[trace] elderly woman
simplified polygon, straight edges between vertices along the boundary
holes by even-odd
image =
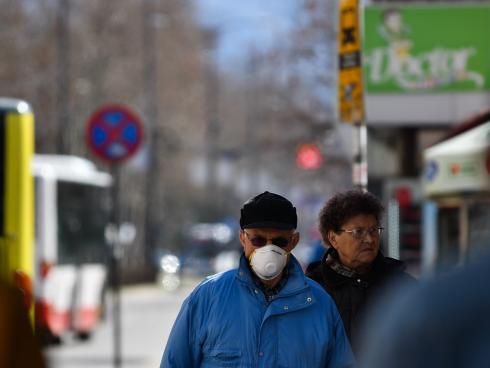
[[[384,209],[379,199],[370,193],[357,190],[351,190],[334,195],[326,204],[320,212],[319,221],[319,229],[327,249],[321,261],[310,264],[305,274],[321,284],[334,300],[340,313],[346,332],[355,353],[357,336],[362,323],[362,315],[375,297],[393,281],[406,281],[413,283],[414,279],[404,271],[405,267],[402,262],[388,257],[384,257],[380,251],[380,237],[383,229],[380,225],[380,220]]]

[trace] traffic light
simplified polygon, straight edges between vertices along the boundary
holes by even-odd
[[[296,158],[296,162],[297,166],[301,169],[310,170],[314,170],[320,168],[323,162],[323,157],[320,148],[316,144],[312,143],[304,143],[299,146],[297,150]]]

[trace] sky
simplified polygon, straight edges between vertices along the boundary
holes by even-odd
[[[262,50],[272,46],[276,40],[285,35],[292,27],[295,10],[300,0],[194,0],[198,21],[201,25],[219,29],[219,38],[215,54],[216,60],[220,66],[226,69],[243,59],[246,52],[252,47]]]

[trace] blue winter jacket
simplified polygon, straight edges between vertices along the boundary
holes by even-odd
[[[286,284],[271,302],[267,302],[263,293],[254,283],[246,258],[242,255],[239,268],[206,278],[190,295],[184,302],[169,337],[161,363],[160,368],[225,367],[260,367],[269,368],[280,367],[309,368],[322,367],[341,368],[354,366],[354,359],[338,312],[333,301],[320,285],[305,276],[297,260],[291,255],[289,265],[289,276]]]

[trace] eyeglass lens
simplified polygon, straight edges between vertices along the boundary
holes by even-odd
[[[381,234],[382,228],[372,228],[368,229],[356,229],[353,231],[353,235],[358,238],[362,238],[366,236],[368,234],[371,236],[378,236]]]
[[[252,244],[256,247],[261,247],[265,246],[268,242],[267,238],[262,236],[255,236],[251,238],[249,238]],[[290,239],[283,237],[276,237],[271,239],[271,243],[282,248],[287,246],[289,244],[290,240]]]

